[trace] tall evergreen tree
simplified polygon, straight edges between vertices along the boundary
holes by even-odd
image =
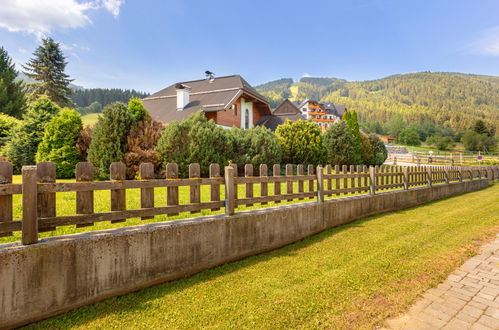
[[[360,130],[360,126],[358,120],[357,113],[354,111],[347,111],[343,118],[346,122],[350,130],[351,134],[353,138],[355,153],[355,164],[362,164],[362,155],[361,144],[362,142]]]
[[[15,81],[18,75],[14,65],[6,50],[2,47],[0,47],[0,112],[18,118],[22,115],[26,107],[26,102],[25,87],[23,81]]]
[[[34,57],[23,67],[25,69],[24,73],[30,78],[37,82],[28,84],[31,89],[30,99],[35,99],[44,94],[60,106],[71,106],[73,103],[69,97],[73,93],[69,86],[72,81],[65,72],[65,68],[67,64],[66,59],[60,48],[60,45],[51,38],[44,38],[41,45],[33,52]]]
[[[112,162],[116,162],[123,161],[125,153],[127,152],[127,137],[133,122],[133,116],[129,111],[126,105],[120,102],[116,102],[105,107],[102,114],[99,118],[97,123],[93,129],[92,138],[88,151],[88,160],[96,167],[99,178],[105,179],[109,177],[109,168]]]

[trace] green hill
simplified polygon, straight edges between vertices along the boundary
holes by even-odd
[[[395,75],[376,80],[356,82],[352,82],[335,78],[303,78],[298,82],[294,82],[290,79],[283,79],[256,86],[256,89],[268,98],[274,107],[284,99],[302,100],[308,98],[317,99],[321,101],[345,104],[349,108],[357,111],[362,121],[379,121],[386,124],[395,113],[401,114],[409,123],[421,123],[425,121],[431,121],[439,125],[447,126],[458,131],[470,128],[477,119],[483,119],[488,123],[494,125],[499,133],[499,77],[456,73],[441,73],[421,72],[415,73]]]

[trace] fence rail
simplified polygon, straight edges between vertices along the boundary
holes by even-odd
[[[76,182],[56,182],[56,165],[47,161],[22,168],[22,184],[12,184],[13,170],[11,163],[0,161],[0,237],[10,236],[17,231],[22,231],[22,244],[32,244],[38,242],[38,233],[55,230],[59,226],[75,225],[82,228],[103,221],[122,222],[130,218],[150,219],[158,215],[175,216],[182,212],[196,213],[205,210],[215,211],[225,208],[226,214],[233,215],[238,206],[249,206],[297,200],[314,200],[321,202],[330,197],[350,194],[367,193],[373,194],[392,189],[409,189],[420,186],[440,184],[486,177],[492,180],[499,179],[499,166],[458,167],[454,166],[382,166],[378,167],[354,166],[307,166],[306,171],[304,166],[287,164],[282,175],[280,164],[272,165],[272,176],[265,164],[260,165],[256,177],[252,164],[244,165],[244,176],[239,178],[236,164],[225,167],[223,177],[219,164],[210,164],[209,178],[201,178],[200,164],[189,164],[189,178],[179,178],[178,164],[167,163],[165,179],[154,179],[154,166],[148,162],[140,165],[140,180],[125,180],[125,165],[121,163],[110,164],[110,181],[94,181],[93,166],[85,161],[76,165]],[[75,215],[57,215],[56,193],[75,192]],[[110,212],[95,212],[94,201],[94,191],[110,190]],[[140,209],[126,209],[127,189],[140,189]],[[166,188],[166,205],[155,206],[155,188]],[[22,219],[13,219],[14,195],[21,195]],[[180,204],[179,188],[189,189],[188,203]],[[209,186],[209,201],[201,201],[202,186]]]

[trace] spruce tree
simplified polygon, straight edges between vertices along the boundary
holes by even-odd
[[[51,38],[44,38],[41,45],[33,52],[34,57],[23,67],[25,69],[24,73],[30,78],[36,81],[27,85],[30,87],[30,99],[35,99],[44,94],[60,106],[72,106],[74,102],[68,97],[73,93],[69,86],[72,81],[65,72],[65,68],[67,64],[66,59],[60,48],[60,45]]]
[[[0,47],[0,112],[17,118],[21,116],[26,107],[26,102],[25,87],[22,80],[16,81],[18,74],[13,63],[6,50],[2,47]]]
[[[96,167],[99,178],[105,179],[109,177],[109,168],[112,162],[119,162],[124,160],[124,156],[127,151],[127,137],[133,122],[133,116],[129,111],[126,105],[120,102],[117,102],[105,107],[103,112],[93,130],[92,137],[88,152],[88,161],[92,163]]]

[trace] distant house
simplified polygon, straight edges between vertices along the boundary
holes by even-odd
[[[189,115],[198,111],[203,111],[207,119],[213,119],[217,125],[228,128],[234,126],[241,128],[251,128],[264,116],[271,115],[271,109],[265,97],[259,94],[248,82],[238,75],[227,76],[215,78],[211,76],[206,79],[182,82],[174,84],[143,99],[143,104],[148,110],[152,118],[166,123],[176,120],[183,120]]]
[[[322,129],[325,130],[332,124],[342,119],[344,114],[347,110],[344,105],[335,105],[332,103],[323,103],[310,99],[303,101],[294,101],[292,102],[286,99],[275,109],[271,116],[267,117],[259,123],[271,129],[275,130],[278,125],[282,123],[287,119],[293,120],[308,119],[312,121]]]
[[[392,142],[396,141],[396,138],[388,136],[380,135],[377,136],[382,140],[385,145],[391,144]]]
[[[271,115],[264,116],[260,118],[256,125],[264,126],[274,131],[276,130],[277,126],[281,125],[287,120],[295,121],[305,119],[305,117],[297,107],[290,100],[286,99],[273,111]]]

